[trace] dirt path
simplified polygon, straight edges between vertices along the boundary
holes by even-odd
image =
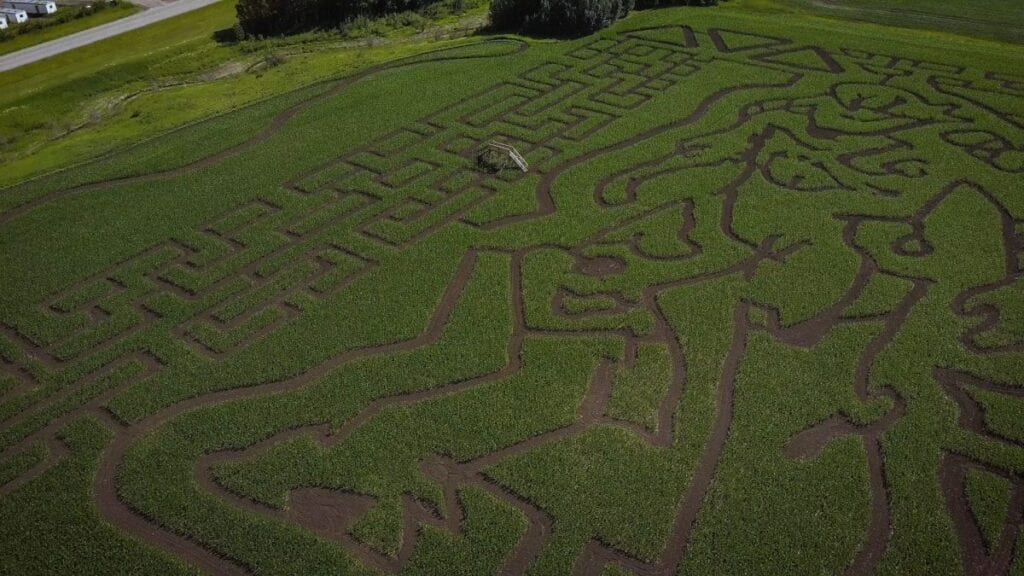
[[[882,160],[895,150],[914,149],[901,135],[957,117],[949,106],[931,118],[903,116],[893,109],[920,96],[905,90],[891,103],[858,96],[843,112],[866,111],[891,121],[857,132],[819,125],[817,110],[841,105],[835,91],[807,94],[813,74],[841,74],[850,63],[820,48],[794,46],[790,40],[758,36],[754,47],[733,45],[721,29],[699,33],[679,26],[677,43],[661,39],[638,41],[644,30],[614,38],[612,49],[582,47],[558,62],[546,63],[282,183],[283,193],[309,198],[327,189],[323,202],[295,221],[273,221],[288,208],[262,197],[230,211],[195,233],[223,248],[218,265],[249,257],[238,269],[197,288],[177,284],[162,273],[172,266],[203,272],[200,249],[177,241],[149,248],[132,261],[96,274],[62,296],[100,283],[128,301],[138,322],[90,350],[105,356],[163,321],[118,273],[140,261],[174,253],[134,278],[151,291],[195,303],[242,277],[255,292],[280,277],[264,270],[283,258],[317,265],[312,275],[265,298],[263,310],[284,310],[281,321],[256,330],[236,348],[218,349],[203,342],[184,323],[169,330],[213,362],[228,360],[239,348],[263,338],[301,313],[289,296],[323,297],[309,286],[334,270],[325,251],[360,264],[335,290],[373,274],[383,259],[451,225],[475,234],[480,241],[461,256],[420,333],[408,339],[344,350],[292,377],[248,387],[212,392],[173,403],[133,423],[114,419],[105,407],[133,382],[119,382],[0,453],[4,457],[39,441],[51,447],[49,458],[0,490],[3,497],[49,469],[67,450],[53,436],[68,423],[86,414],[100,415],[116,437],[103,455],[93,488],[101,517],[121,530],[213,574],[247,574],[260,570],[147,514],[119,493],[119,468],[136,441],[192,411],[303,389],[357,360],[420,349],[438,343],[484,252],[506,256],[513,323],[505,366],[489,374],[370,401],[337,429],[322,423],[279,431],[241,450],[213,450],[199,456],[192,471],[197,487],[225,504],[259,516],[299,525],[339,544],[356,559],[383,572],[400,572],[415,553],[421,524],[463,535],[465,515],[459,493],[467,486],[482,489],[522,513],[528,528],[500,569],[502,575],[525,574],[547,545],[557,519],[487,473],[506,459],[585,435],[598,427],[616,427],[655,448],[675,449],[680,435],[679,408],[687,402],[688,354],[659,299],[672,290],[728,280],[752,282],[765,265],[776,268],[817,245],[779,229],[753,236],[738,223],[742,196],[753,181],[790,194],[847,193],[858,189],[838,175],[841,169],[864,178],[905,174],[906,166]],[[1024,351],[1022,344],[992,349],[978,345],[977,337],[999,323],[999,308],[971,303],[980,295],[1020,279],[1018,223],[993,193],[961,180],[928,197],[914,213],[889,217],[843,212],[828,217],[842,231],[841,248],[857,257],[856,271],[842,293],[806,320],[786,325],[782,311],[746,296],[730,300],[729,338],[714,389],[715,414],[691,481],[679,494],[663,554],[647,563],[592,536],[572,568],[578,575],[598,575],[611,563],[641,576],[678,575],[716,479],[733,424],[737,383],[752,333],[794,348],[813,349],[841,325],[875,323],[880,331],[858,355],[851,383],[857,402],[890,407],[870,424],[837,413],[790,438],[780,458],[814,459],[837,437],[859,437],[865,453],[871,518],[845,571],[852,576],[874,574],[889,547],[894,525],[882,438],[907,415],[910,398],[872,382],[872,369],[933,290],[935,279],[889,271],[858,240],[865,227],[886,222],[910,231],[887,246],[895,256],[914,257],[931,254],[925,221],[964,186],[978,193],[1000,213],[1006,260],[1002,279],[964,291],[950,303],[953,314],[981,319],[960,338],[965,348],[976,354]],[[305,435],[326,448],[338,446],[385,412],[459,394],[519,374],[527,338],[596,338],[620,339],[625,357],[600,360],[573,421],[461,462],[437,453],[418,461],[419,471],[443,489],[445,511],[403,493],[403,538],[397,556],[386,556],[357,540],[349,530],[374,504],[374,496],[306,486],[291,491],[288,509],[268,507],[218,485],[212,470],[219,463],[249,459],[289,439]],[[519,122],[547,114],[559,120],[533,127],[523,152],[551,154],[538,168],[532,209],[471,222],[470,211],[496,196],[501,184],[476,173],[460,188],[442,164],[407,158],[408,140],[437,142],[437,149],[466,160],[478,142],[460,148],[458,127]],[[488,244],[494,234],[560,217],[554,186],[575,169],[659,144],[668,134],[677,139],[673,150],[612,171],[580,194],[613,222],[570,246],[547,243],[502,247]],[[664,83],[682,81],[719,58],[753,64],[775,79],[714,89],[674,120],[591,151],[566,151],[654,98]],[[377,66],[338,81],[320,95],[283,110],[244,143],[172,170],[75,187],[38,198],[0,215],[0,226],[56,200],[113,186],[166,180],[204,170],[268,141],[297,115],[382,71],[427,62],[489,58],[496,55],[443,56],[443,51]],[[575,263],[572,274],[595,285],[634,272],[633,264],[675,266],[665,278],[645,281],[633,296],[612,290],[580,294],[561,284],[541,307],[567,328],[533,326],[526,315],[533,293],[524,290],[524,264],[541,252],[556,252]],[[638,349],[648,343],[665,348],[672,370],[652,428],[614,418],[608,413],[615,372],[636,367]],[[990,554],[973,524],[958,529],[968,572],[980,574],[1007,568],[1023,519],[1016,506],[1006,517],[1000,542]],[[977,386],[1006,395],[1020,392],[946,368],[936,368],[935,378],[961,410],[961,428],[1016,446],[1014,439],[994,437],[984,426],[981,409],[963,387]],[[4,424],[5,430],[22,424],[129,361],[141,364],[143,380],[167,368],[141,344]],[[1018,477],[950,450],[941,471],[942,487],[955,520],[970,514],[961,489],[967,470],[977,466],[1011,481],[1014,507],[1024,498],[1024,485]],[[643,204],[645,187],[661,178],[692,170],[715,170],[714,184],[651,206]],[[676,218],[676,255],[648,253],[642,232],[620,237],[631,226],[667,212]],[[891,310],[864,316],[849,313],[875,279],[905,280],[911,287]],[[718,202],[710,228],[737,256],[726,263],[704,264],[711,249],[696,239],[706,214],[699,212],[697,191]],[[7,325],[1,332],[55,374],[72,363]],[[267,252],[249,255],[245,234],[267,220],[284,243]],[[412,198],[388,207],[378,188],[410,188],[419,178],[440,200]],[[651,330],[641,333],[624,322],[614,328],[584,328],[584,320],[636,313],[651,319]],[[212,307],[193,317],[228,331],[244,325],[256,312],[221,319]],[[569,297],[603,296],[611,303],[607,309],[571,312],[565,303]],[[108,319],[95,297],[80,306],[99,327]],[[830,167],[811,157],[830,146],[842,151]],[[527,49],[523,41],[490,40],[511,55]],[[880,185],[867,192],[883,199],[898,198],[901,192]],[[31,374],[7,359],[1,367],[31,383]],[[308,184],[341,167],[349,179]],[[342,226],[360,241],[347,244],[329,234]],[[790,155],[771,146],[782,137],[801,153]],[[788,63],[779,59],[795,52],[820,61]],[[876,88],[883,89],[902,72],[882,72]],[[717,114],[719,107],[743,99],[735,113]],[[774,168],[795,158],[806,171]],[[865,148],[849,153],[854,138],[864,138]],[[615,74],[593,72],[599,65],[616,67]],[[360,178],[374,183],[364,189],[349,185]],[[612,246],[620,256],[592,256]],[[782,126],[773,115],[784,113],[793,121]],[[67,314],[55,300],[48,313]],[[863,165],[879,158],[878,174]],[[502,96],[502,88],[519,94],[519,100]],[[404,171],[411,166],[423,172],[410,177]],[[89,332],[85,326],[62,341]]]

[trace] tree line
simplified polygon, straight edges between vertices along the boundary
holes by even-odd
[[[240,26],[248,36],[269,36],[287,34],[317,29],[334,28],[349,20],[359,17],[382,16],[410,11],[419,11],[438,0],[239,0],[236,9]]]
[[[634,9],[645,9],[672,6],[709,6],[717,4],[719,0],[492,0],[490,7],[491,22],[497,29],[549,36],[580,36],[589,34],[608,26]]]
[[[543,35],[566,36],[586,35],[609,25],[633,10],[677,5],[707,6],[717,4],[718,0],[492,0],[490,7],[491,24],[495,29]],[[383,16],[396,13],[421,11],[439,0],[239,0],[237,6],[239,26],[247,36],[269,36],[336,27],[354,18]]]

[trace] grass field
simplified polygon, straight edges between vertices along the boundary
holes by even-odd
[[[0,55],[9,53],[78,32],[125,17],[139,11],[138,7],[127,2],[123,2],[103,10],[65,22],[17,35],[0,43]],[[80,10],[76,7],[65,6],[60,10]]]
[[[140,91],[160,91],[159,86],[189,78],[215,67],[229,57],[229,49],[221,50],[213,38],[214,32],[232,26],[234,10],[230,2],[223,2],[23,67],[0,73],[0,160],[6,167],[0,185],[6,185],[34,175],[98,156],[115,148],[141,139],[143,134],[129,114],[112,120],[108,115],[121,111],[112,106]],[[148,126],[149,130],[168,129],[188,120],[174,113],[173,102],[160,102],[166,110],[158,116],[171,123],[161,126]],[[91,129],[91,121],[106,119],[102,127],[106,131]]]
[[[1024,49],[985,41],[939,42],[933,35],[732,6],[713,10],[674,9],[637,13],[594,37],[558,42],[487,36],[445,42],[383,45],[361,57],[334,55],[337,75],[0,192],[0,471],[0,574],[696,574],[1022,574],[1024,564]],[[474,157],[490,139],[514,144],[531,170],[480,171]]]
[[[214,116],[289,90],[297,85],[336,77],[379,61],[417,53],[434,47],[437,36],[462,36],[478,25],[484,6],[470,11],[465,17],[442,18],[423,34],[413,29],[398,30],[374,41],[375,49],[352,51],[352,40],[328,35],[247,43],[243,46],[217,42],[214,33],[231,27],[235,20],[233,2],[229,0],[17,70],[0,73],[0,161],[6,168],[0,172],[0,187],[72,164],[90,160],[186,124]],[[997,24],[1004,40],[1019,27],[1021,16],[1013,9],[998,10],[999,4],[980,0],[961,0],[957,3],[919,3],[915,0],[900,0],[900,12],[873,21],[914,28],[936,28],[927,20],[900,17],[922,11],[945,18],[950,14],[969,12],[972,16],[951,21],[946,28],[958,34],[934,32],[925,42],[974,45],[964,34],[989,35],[974,24],[975,19]],[[842,11],[806,0],[732,0],[718,9],[786,16],[786,20],[811,21],[810,17],[861,18],[848,1]],[[921,43],[923,34],[887,28],[866,33],[873,37]],[[262,65],[267,60],[281,63],[272,69]],[[830,19],[824,25],[848,28]]]
[[[296,86],[343,75],[378,62],[435,48],[439,37],[467,35],[466,27],[478,22],[485,7],[477,7],[463,16],[436,19],[422,35],[413,29],[394,30],[387,39],[377,39],[369,49],[352,50],[354,41],[331,35],[231,44],[216,42],[215,33],[231,27],[235,21],[234,2],[226,1],[0,75],[0,161],[6,168],[0,172],[0,187],[68,165],[89,160],[168,131],[291,90]]]
[[[741,0],[756,5],[780,5],[794,7],[811,12],[846,19],[852,19],[894,26],[928,29],[1019,43],[1024,43],[1024,10],[1018,2],[1002,0],[878,0]]]

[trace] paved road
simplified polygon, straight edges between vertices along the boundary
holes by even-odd
[[[131,16],[15,52],[0,57],[0,72],[12,69],[90,44],[169,18],[212,4],[221,0],[177,0],[171,3],[146,10]]]

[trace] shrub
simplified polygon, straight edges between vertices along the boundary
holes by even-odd
[[[576,36],[589,34],[607,26],[628,13],[632,8],[632,0],[493,0],[491,4],[490,17],[493,26],[500,29],[517,30],[534,34],[562,36]]]
[[[287,2],[279,0],[239,0],[236,9],[240,25],[248,36],[258,36],[297,31],[306,27],[312,20],[313,16],[309,12],[312,0],[288,0]]]
[[[262,35],[266,36],[292,33],[316,29],[329,29],[340,25],[355,29],[361,28],[358,19],[400,14],[419,10],[433,3],[434,0],[354,0],[341,2],[337,0],[239,0],[236,9],[240,25],[249,36]],[[416,25],[415,17],[406,15],[402,17],[410,21],[410,25]],[[352,21],[358,22],[353,26],[347,26]]]
[[[490,20],[493,27],[504,30],[513,30],[523,28],[528,15],[539,13],[539,0],[492,0],[490,7]]]
[[[489,147],[485,147],[478,151],[476,158],[476,162],[478,170],[490,174],[496,174],[506,169],[516,168],[515,164],[511,159],[508,154]]]
[[[636,0],[636,9],[643,9],[674,6],[712,6],[718,4],[718,0]]]
[[[267,68],[272,68],[280,65],[284,63],[285,61],[284,57],[274,52],[270,52],[265,55],[263,59],[264,66]]]
[[[561,36],[577,36],[589,34],[607,26],[625,15],[634,8],[634,0],[492,0],[490,11],[491,25],[498,29],[520,31],[533,34]],[[646,8],[687,5],[696,6],[708,6],[717,4],[718,0],[636,0],[636,8]]]

